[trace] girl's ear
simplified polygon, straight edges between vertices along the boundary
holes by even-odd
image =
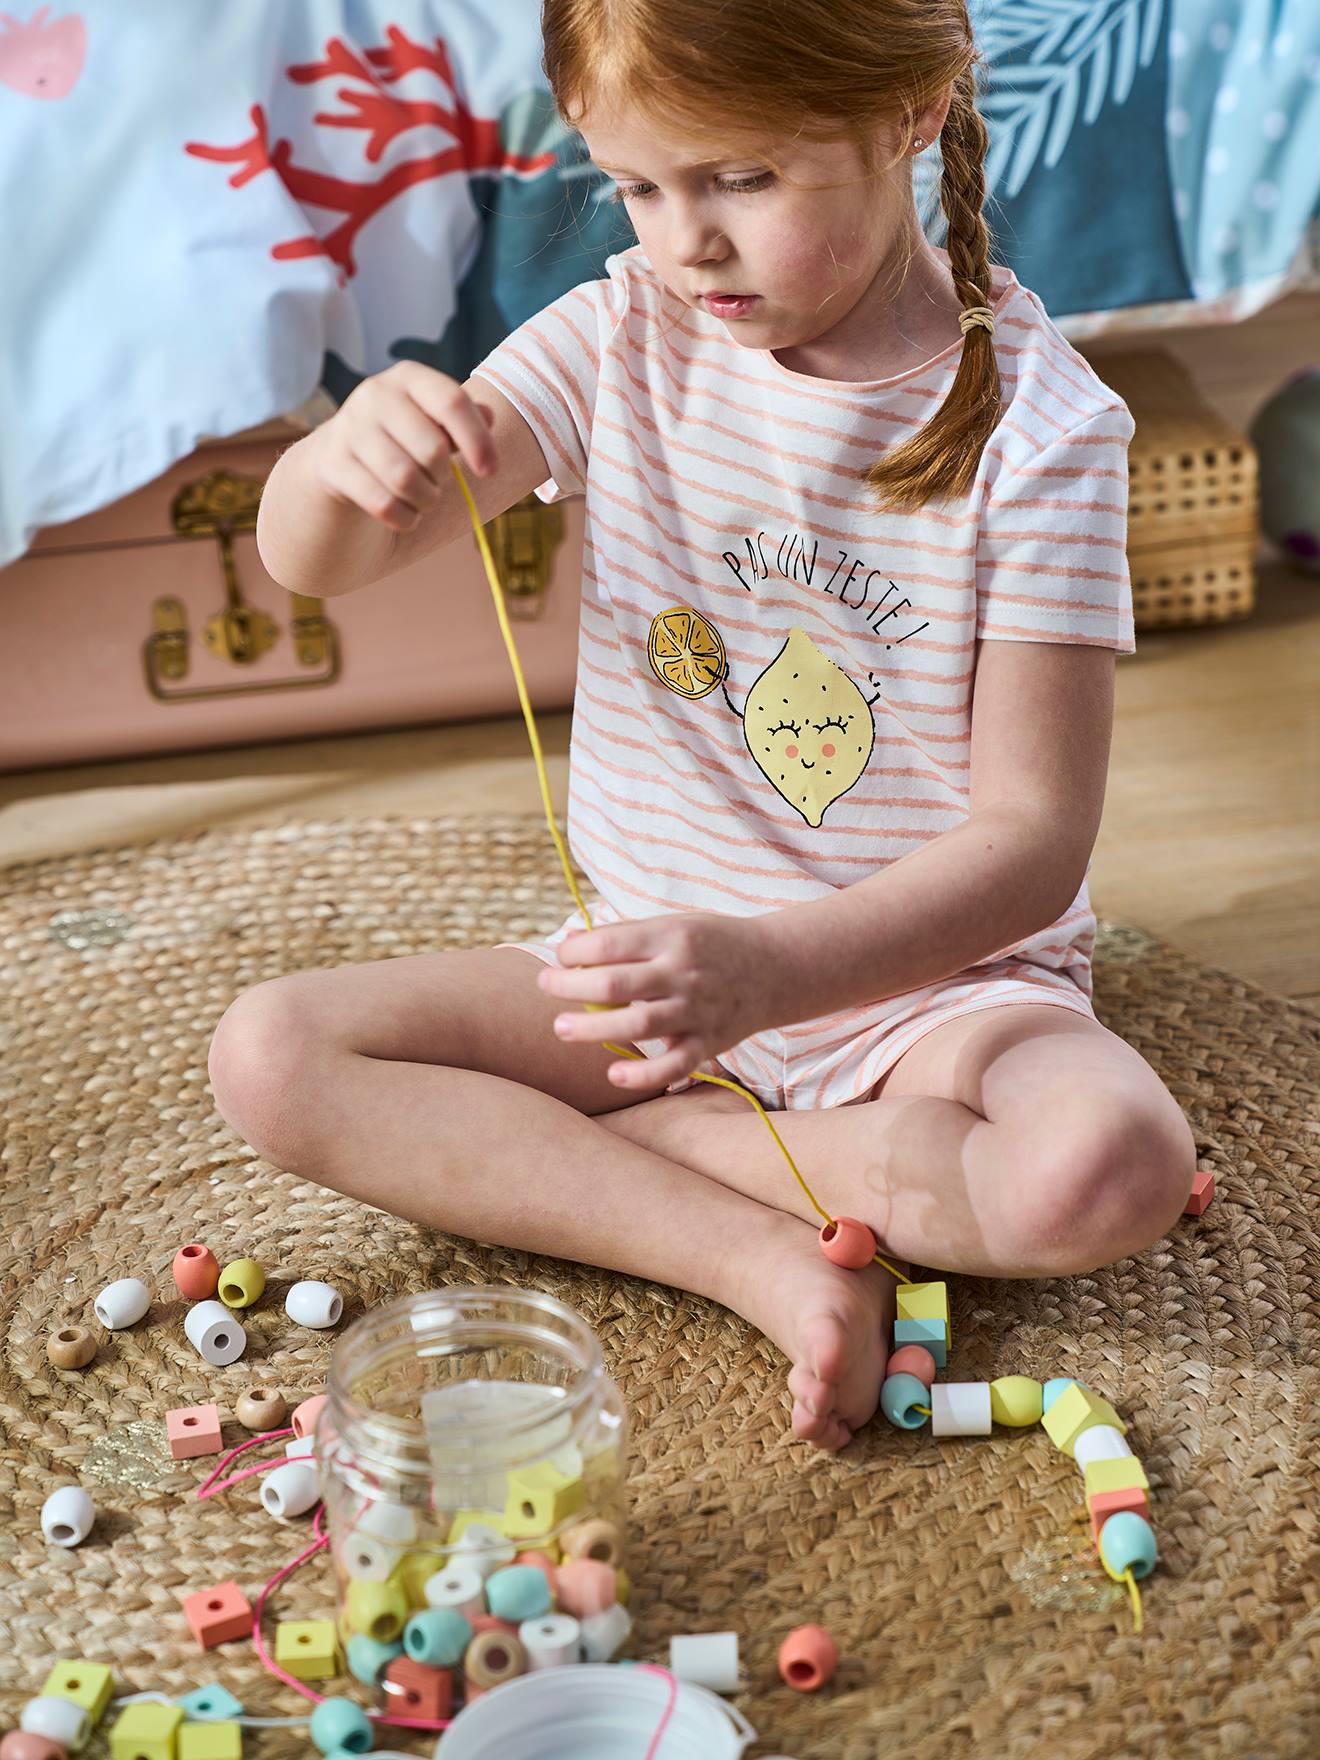
[[[927,143],[937,140],[947,119],[953,98],[953,86],[951,82],[940,93],[935,100],[913,119],[912,133]]]

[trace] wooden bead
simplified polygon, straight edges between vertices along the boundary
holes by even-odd
[[[106,1666],[78,1660],[60,1660],[54,1664],[41,1689],[42,1697],[60,1697],[71,1700],[87,1711],[94,1726],[100,1722],[112,1696],[114,1685],[111,1670]]]
[[[209,1720],[205,1721],[186,1721],[179,1729],[177,1735],[176,1760],[242,1760],[242,1727],[238,1722],[229,1720]]]
[[[182,1246],[176,1254],[172,1266],[173,1277],[180,1294],[186,1299],[192,1301],[208,1300],[215,1296],[220,1274],[219,1264],[211,1250],[199,1242]]]
[[[585,1500],[586,1486],[581,1478],[573,1478],[562,1472],[551,1461],[543,1461],[531,1467],[517,1470],[509,1474],[507,1499],[501,1524],[506,1535],[515,1539],[528,1539],[547,1535],[581,1510]]]
[[[1150,1522],[1150,1511],[1145,1491],[1136,1485],[1108,1491],[1094,1493],[1086,1500],[1090,1516],[1093,1540],[1098,1550],[1101,1530],[1110,1516],[1121,1511],[1130,1511]]]
[[[217,1292],[222,1303],[230,1309],[244,1309],[253,1305],[259,1298],[264,1290],[266,1278],[263,1268],[253,1259],[245,1258],[228,1263],[220,1274]]]
[[[476,1634],[468,1648],[464,1661],[464,1671],[467,1679],[480,1689],[490,1689],[526,1672],[527,1666],[526,1652],[519,1637],[492,1630]]]
[[[819,1233],[819,1241],[822,1252],[834,1264],[851,1269],[860,1269],[871,1262],[877,1250],[876,1239],[869,1227],[855,1218],[840,1217],[823,1225]]]
[[[273,1430],[284,1426],[288,1412],[287,1402],[278,1391],[269,1391],[259,1388],[249,1388],[238,1400],[235,1409],[235,1415],[239,1423],[251,1431],[262,1432]]]
[[[184,1722],[184,1711],[177,1705],[163,1705],[156,1703],[134,1703],[125,1707],[111,1729],[109,1740],[112,1760],[173,1760],[177,1752],[178,1731]]]
[[[1054,1400],[1043,1413],[1041,1423],[1058,1449],[1070,1456],[1074,1454],[1076,1439],[1087,1428],[1099,1425],[1110,1426],[1121,1434],[1126,1434],[1126,1425],[1106,1399],[1079,1384],[1073,1383]]]
[[[72,1325],[51,1333],[47,1341],[46,1350],[49,1361],[55,1367],[66,1370],[74,1370],[86,1367],[95,1358],[97,1349],[96,1339],[87,1327]]]
[[[1149,1492],[1149,1481],[1141,1464],[1135,1457],[1092,1461],[1084,1466],[1084,1494],[1088,1500],[1097,1493],[1136,1488]]]
[[[942,1282],[899,1284],[896,1293],[896,1317],[901,1320],[931,1319],[940,1321],[947,1335],[949,1328],[949,1314],[946,1283]]]
[[[908,1344],[902,1346],[890,1355],[885,1370],[885,1379],[901,1374],[911,1374],[928,1389],[933,1383],[937,1369],[935,1358],[928,1349],[921,1345]]]
[[[894,1342],[896,1350],[909,1345],[916,1345],[928,1350],[940,1369],[947,1368],[949,1338],[944,1324],[937,1319],[919,1318],[906,1319],[901,1317],[896,1320],[894,1328]]]
[[[565,1531],[560,1542],[565,1559],[588,1557],[618,1568],[622,1555],[622,1534],[618,1524],[605,1518],[594,1518]]]
[[[399,1715],[439,1722],[448,1720],[452,1714],[453,1694],[453,1675],[450,1670],[422,1665],[404,1655],[389,1664],[384,1677],[388,1702]]]
[[[788,1685],[799,1691],[815,1691],[828,1682],[834,1673],[838,1658],[837,1645],[828,1632],[817,1626],[803,1626],[792,1631],[781,1644],[778,1654],[778,1667],[781,1676]]]
[[[184,1598],[182,1606],[186,1620],[199,1646],[205,1651],[222,1643],[250,1637],[253,1627],[253,1610],[237,1584],[231,1580],[211,1588],[198,1591]]]
[[[338,1640],[334,1622],[327,1620],[283,1621],[276,1624],[275,1661],[298,1680],[312,1681],[330,1678],[338,1673]]]
[[[172,1457],[178,1461],[219,1452],[223,1445],[218,1408],[213,1402],[200,1406],[168,1410],[165,1415],[167,1439]]]

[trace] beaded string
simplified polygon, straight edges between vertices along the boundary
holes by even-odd
[[[456,455],[449,462],[465,500],[482,558],[512,669],[536,767],[544,812],[570,891],[589,930],[593,927],[591,916],[578,888],[555,818],[539,737],[528,696],[520,661],[505,609],[504,597],[483,524]],[[838,1220],[821,1206],[759,1100],[739,1083],[700,1071],[693,1071],[690,1078],[722,1086],[747,1098],[764,1121],[808,1201],[828,1225],[836,1225]],[[610,1042],[604,1042],[605,1049],[629,1059],[646,1061],[645,1054]],[[877,1251],[873,1257],[903,1285],[916,1281],[894,1267]],[[608,1011],[608,1005],[588,1002],[584,1005],[589,1012]]]

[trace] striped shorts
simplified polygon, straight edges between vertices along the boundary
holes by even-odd
[[[1011,1004],[1056,1005],[1095,1019],[1090,999],[1069,974],[1013,958],[986,963],[918,989],[786,1027],[767,1029],[743,1040],[697,1066],[702,1072],[729,1077],[751,1091],[767,1110],[824,1109],[874,1097],[876,1087],[901,1056],[933,1028],[963,1015]],[[543,940],[495,944],[524,950],[547,964],[558,964],[555,948],[570,933],[587,927],[576,907],[563,924]],[[591,907],[594,927],[622,920],[603,900]],[[664,1038],[632,1041],[646,1056],[661,1055],[668,1047]],[[689,1075],[673,1083],[667,1091],[680,1092],[696,1084]]]

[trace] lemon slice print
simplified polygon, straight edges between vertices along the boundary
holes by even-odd
[[[743,724],[747,745],[762,772],[790,806],[797,810],[809,825],[817,828],[831,803],[856,784],[865,769],[874,745],[874,723],[870,706],[854,681],[821,651],[801,628],[794,626],[779,653],[756,680],[745,702]]]
[[[675,692],[691,700],[698,700],[711,692],[724,676],[726,665],[725,646],[717,630],[705,617],[690,606],[677,606],[657,614],[651,623],[648,644],[648,659],[657,677]]]

